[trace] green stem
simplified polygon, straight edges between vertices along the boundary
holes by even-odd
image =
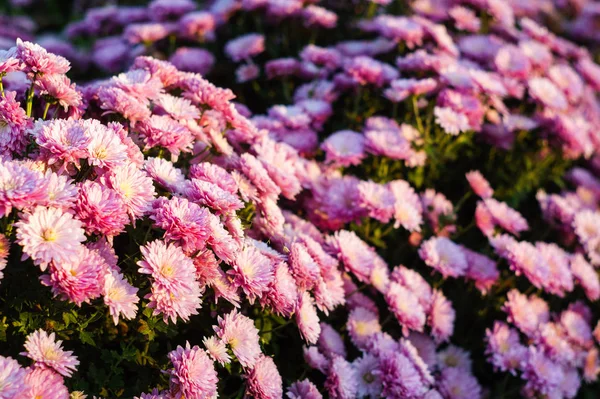
[[[45,107],[42,119],[46,120],[47,115],[49,108],[51,104],[50,102],[47,102],[45,106]]]
[[[419,112],[417,101],[417,96],[412,95],[412,102],[413,110],[415,117],[418,129],[421,134],[424,132],[423,125],[420,117]]]
[[[0,77],[0,92],[3,98],[4,97],[5,97],[4,87],[3,84],[2,77]]]
[[[35,76],[27,93],[26,113],[27,112],[27,117],[31,117],[32,113],[33,98],[34,94],[34,90]]]

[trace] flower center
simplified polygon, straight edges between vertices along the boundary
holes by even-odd
[[[48,242],[52,242],[56,241],[57,237],[57,235],[56,231],[52,228],[47,228],[42,231],[42,235],[41,236],[44,241]]]
[[[369,384],[374,382],[375,379],[373,375],[369,372],[363,375],[363,380],[367,383]]]

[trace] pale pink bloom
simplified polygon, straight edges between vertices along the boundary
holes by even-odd
[[[214,336],[203,339],[203,343],[209,356],[216,362],[219,362],[222,366],[231,362],[231,359],[227,351],[227,348],[224,342]]]
[[[32,258],[35,264],[40,265],[43,271],[50,261],[60,262],[69,262],[78,257],[82,242],[86,239],[80,222],[74,219],[70,213],[66,213],[59,209],[54,208],[36,207],[32,213],[25,213],[19,222],[15,223],[17,242],[22,246],[25,255]]]
[[[169,359],[174,367],[166,372],[170,377],[169,381],[171,390],[174,399],[197,398],[209,398],[217,396],[217,389],[218,377],[213,362],[209,357],[206,352],[197,346],[191,347],[188,341],[185,347],[179,346],[168,354]]]
[[[553,82],[546,78],[540,77],[532,78],[528,81],[529,95],[542,104],[552,109],[560,111],[565,111],[569,105],[565,95],[563,93]]]
[[[34,75],[41,74],[65,74],[70,68],[70,64],[68,60],[63,57],[47,52],[44,48],[39,45],[27,41],[23,41],[19,38],[17,38],[16,45],[16,57],[23,62],[25,70],[28,74]]]
[[[419,302],[418,296],[405,287],[397,283],[391,282],[385,295],[386,302],[393,312],[403,329],[404,336],[408,335],[409,330],[423,331],[426,319],[425,309]]]
[[[137,296],[138,288],[134,287],[126,280],[122,274],[115,271],[110,271],[104,277],[103,296],[104,302],[109,308],[110,313],[113,319],[114,324],[117,325],[120,316],[127,320],[135,318],[137,311],[137,304],[140,298]]]
[[[174,28],[171,24],[161,23],[135,23],[127,26],[122,36],[131,44],[137,44],[141,43],[148,44],[158,41],[168,36],[172,32]]]
[[[154,181],[172,192],[177,192],[182,189],[185,178],[181,170],[177,168],[170,162],[164,159],[160,158],[149,157],[144,162],[144,169]]]
[[[70,107],[79,108],[82,104],[82,94],[76,89],[76,85],[69,80],[65,75],[59,74],[48,74],[42,76],[36,80],[35,85],[40,91],[40,95],[46,95],[57,101],[59,105],[63,107],[65,111]]]
[[[436,342],[443,342],[449,340],[454,331],[455,312],[450,301],[444,296],[442,292],[438,290],[434,290],[431,308],[429,312],[427,322],[431,329],[431,334]]]
[[[264,295],[273,279],[273,265],[270,260],[264,255],[252,244],[246,244],[237,255],[233,265],[233,269],[227,272],[233,278],[232,284],[236,287],[241,287],[251,304],[259,297]]]
[[[192,315],[198,314],[198,310],[201,306],[203,292],[199,285],[191,280],[187,281],[192,284],[166,286],[158,282],[153,282],[150,293],[143,297],[149,300],[147,307],[153,310],[153,317],[162,314],[164,323],[167,323],[169,319],[175,324],[178,316],[186,323]]]
[[[508,371],[515,376],[517,370],[525,360],[527,356],[527,348],[520,343],[519,334],[517,330],[510,328],[505,322],[495,321],[494,323],[493,330],[487,329],[486,334],[487,347],[485,353],[490,357],[490,361],[496,369],[503,371]]]
[[[259,338],[258,331],[254,325],[253,321],[247,317],[241,314],[236,309],[223,317],[219,316],[218,321],[219,325],[213,327],[218,337],[225,343],[230,346],[233,353],[244,368],[253,368],[261,355],[261,350],[259,344]]]
[[[48,199],[41,204],[50,207],[59,208],[65,210],[71,208],[76,199],[77,192],[77,188],[69,177],[64,175],[59,175],[48,169],[44,177],[48,184],[47,189]]]
[[[590,301],[597,301],[600,297],[600,280],[594,268],[586,261],[584,256],[580,254],[576,254],[571,258],[570,267],[574,277],[583,288],[587,296]]]
[[[91,119],[82,122],[82,126],[90,140],[87,146],[88,158],[91,165],[112,169],[118,166],[126,165],[127,158],[127,149],[119,137],[114,130],[108,128],[95,120]]]
[[[441,126],[446,133],[450,134],[455,136],[470,129],[469,120],[465,114],[456,111],[449,107],[440,107],[436,106],[434,110],[435,120],[437,124]]]
[[[423,243],[419,251],[419,255],[426,264],[440,272],[445,277],[457,277],[465,274],[468,267],[468,263],[464,253],[459,245],[444,237],[433,237]]]
[[[129,214],[134,218],[138,218],[146,214],[151,208],[151,202],[154,198],[156,193],[152,180],[147,174],[140,170],[133,164],[128,164],[123,166],[119,166],[113,169],[110,173],[107,180],[108,186],[118,192],[122,199]]]
[[[465,175],[468,182],[471,188],[475,193],[475,194],[484,199],[491,198],[493,195],[494,191],[487,180],[485,178],[478,170],[474,170],[469,172]]]
[[[64,351],[62,347],[62,340],[55,341],[55,333],[47,334],[44,330],[40,329],[28,335],[24,346],[26,351],[20,354],[26,356],[35,361],[35,366],[40,367],[47,367],[52,369],[58,373],[64,376],[70,377],[79,364],[77,357],[72,355],[73,351]]]
[[[471,9],[465,7],[459,6],[455,6],[449,10],[448,13],[453,20],[457,28],[466,31],[475,33],[479,31],[481,23],[480,19],[476,15]]]
[[[14,207],[19,210],[26,208],[30,208],[38,204],[46,202],[48,198],[47,184],[42,173],[38,171],[29,169],[26,165],[14,161],[0,162],[0,216],[4,217],[10,213]]]
[[[36,122],[33,132],[36,142],[42,149],[42,154],[48,158],[49,166],[59,161],[68,164],[72,163],[79,166],[79,160],[88,156],[88,146],[92,138],[83,127],[81,122],[72,120],[55,119],[48,121],[40,121]]]
[[[138,261],[139,273],[150,275],[157,283],[166,288],[188,287],[197,285],[195,281],[195,267],[191,259],[185,255],[181,248],[172,244],[166,244],[160,240],[155,240],[139,248],[144,259]]]
[[[79,185],[77,198],[74,208],[76,218],[81,221],[84,227],[88,233],[95,233],[110,236],[114,236],[120,234],[128,223],[129,219],[120,196],[113,190],[93,181],[87,181]]]
[[[280,399],[283,395],[283,384],[281,376],[272,358],[262,355],[257,361],[254,366],[250,371],[247,376],[246,394],[255,398],[268,399]]]
[[[241,65],[237,68],[235,72],[236,76],[236,81],[239,83],[244,83],[256,79],[260,73],[260,69],[257,65],[252,63],[250,63]]]
[[[512,323],[527,336],[534,336],[538,330],[539,326],[549,321],[550,316],[547,303],[542,299],[536,296],[532,295],[528,297],[520,293],[515,288],[507,293],[507,300],[502,309],[508,313],[508,321]]]
[[[394,216],[395,220],[394,227],[398,228],[401,224],[406,229],[410,231],[421,231],[420,225],[423,223],[422,208],[421,200],[414,190],[407,181],[401,180],[393,180],[387,184],[395,199],[394,210]]]
[[[307,291],[305,291],[298,295],[298,302],[296,306],[296,315],[295,319],[301,334],[306,341],[311,344],[316,343],[319,337],[321,329],[316,309],[314,305],[314,300]]]
[[[70,397],[68,389],[64,384],[64,380],[60,375],[49,369],[41,368],[28,368],[24,379],[25,387],[23,391],[26,398],[45,399],[69,399]],[[19,398],[22,396],[16,396]]]

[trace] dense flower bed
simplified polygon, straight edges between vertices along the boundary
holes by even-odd
[[[47,32],[67,21],[49,22],[34,1],[19,0],[10,10],[29,9],[40,25],[25,17],[4,16],[0,35],[0,123],[0,399],[132,398],[157,399],[240,397],[305,399],[332,398],[568,398],[597,396],[600,367],[600,282],[596,268],[600,266],[600,70],[588,45],[594,43],[597,6],[586,2],[447,1],[218,0],[201,7],[191,0],[157,0],[139,6],[71,7],[81,18],[69,21],[60,35]]]

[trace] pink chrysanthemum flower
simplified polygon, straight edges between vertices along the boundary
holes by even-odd
[[[21,154],[27,144],[27,138],[25,132],[31,125],[31,121],[24,110],[16,99],[16,92],[11,91],[7,91],[4,96],[0,99],[0,153],[8,155],[15,153]]]
[[[65,210],[71,208],[76,199],[77,192],[77,188],[69,177],[64,175],[59,175],[49,170],[45,173],[45,179],[47,182],[47,187],[48,199],[41,204],[50,207],[59,208]]]
[[[337,251],[337,256],[342,262],[346,270],[350,271],[362,282],[366,282],[370,281],[370,277],[375,264],[378,263],[385,263],[382,258],[353,232],[342,230],[335,233],[332,244]]]
[[[570,341],[575,344],[588,349],[593,343],[592,330],[589,323],[584,316],[577,312],[569,309],[560,313],[560,324],[564,330],[569,340]]]
[[[325,383],[325,387],[329,394],[330,398],[335,399],[351,399],[356,397],[358,389],[358,385],[356,372],[351,363],[350,363],[341,356],[334,356],[329,367],[327,375],[327,379]]]
[[[36,142],[42,148],[42,155],[48,159],[48,164],[52,165],[60,161],[66,165],[71,164],[79,165],[79,160],[88,156],[88,146],[92,138],[79,121],[69,120],[56,119],[48,121],[40,121],[36,122],[33,132]]]
[[[584,256],[580,254],[576,254],[571,258],[570,267],[573,276],[583,288],[587,296],[590,301],[597,301],[600,297],[600,280],[595,270],[586,260]]]
[[[476,288],[483,294],[486,294],[497,281],[500,276],[500,274],[496,266],[496,262],[488,257],[479,253],[470,250],[466,248],[462,248],[467,260],[468,266],[466,273],[466,277],[469,279],[474,280]]]
[[[449,107],[440,107],[436,106],[434,109],[434,112],[436,123],[441,126],[446,133],[450,134],[455,136],[470,129],[469,120],[465,114],[458,112],[453,109]]]
[[[0,356],[0,398],[5,399],[9,399],[17,397],[17,395],[24,391],[25,387],[25,383],[24,379],[26,374],[26,370],[21,368],[21,367],[17,361],[9,357]]]
[[[28,357],[36,362],[35,365],[38,367],[47,367],[64,376],[70,377],[79,364],[77,357],[72,355],[72,351],[64,351],[62,347],[62,340],[55,341],[55,333],[47,334],[44,330],[40,329],[28,335],[25,344],[26,352],[21,353],[21,355]]]
[[[310,253],[304,244],[300,242],[294,242],[291,246],[288,259],[291,273],[293,275],[297,285],[302,290],[311,290],[317,282],[320,275],[320,269],[318,264],[310,254]]]
[[[155,281],[152,285],[150,293],[145,296],[145,299],[149,299],[148,308],[154,309],[153,314],[154,316],[162,314],[165,324],[169,319],[175,324],[178,317],[187,322],[192,315],[198,314],[198,310],[201,306],[203,292],[199,285],[192,280],[188,280],[189,285],[176,285],[167,287]]]
[[[311,344],[316,343],[319,337],[321,329],[320,326],[316,308],[315,308],[313,299],[307,291],[305,291],[298,295],[298,301],[296,307],[296,312],[295,319],[301,334],[306,341]]]
[[[76,89],[76,85],[70,81],[71,80],[64,75],[60,74],[51,74],[47,75],[43,75],[35,82],[35,86],[40,90],[40,94],[48,96],[55,100],[65,111],[70,107],[79,108],[82,104],[82,97],[80,92]]]
[[[289,318],[295,309],[298,296],[298,288],[286,262],[279,262],[274,270],[274,276],[272,282],[270,283],[268,292],[260,298],[261,305],[270,307],[274,312]]]
[[[174,197],[168,200],[164,196],[155,201],[153,205],[154,209],[151,215],[151,219],[155,220],[155,225],[165,231],[164,238],[170,241],[174,241],[180,245],[184,252],[191,254],[199,250],[203,250],[211,234],[209,211],[194,203],[190,202],[186,198]]]
[[[415,332],[411,332],[407,339],[410,343],[416,350],[418,355],[428,368],[430,370],[434,370],[437,365],[437,346],[433,339],[429,335],[422,333]]]
[[[420,231],[420,226],[423,222],[422,209],[421,200],[414,190],[407,181],[401,180],[393,180],[387,184],[395,198],[394,213],[395,222],[394,226],[397,228],[401,225],[406,229],[410,231]]]
[[[25,41],[25,42],[18,38],[16,42],[17,53],[16,54],[17,58],[23,62],[26,72],[32,75],[43,74],[65,74],[70,68],[70,64],[68,60],[63,57],[47,52],[45,49],[37,44]]]
[[[246,394],[255,398],[268,399],[277,399],[282,398],[283,393],[282,380],[281,376],[272,358],[262,355],[257,361],[254,366],[250,371],[247,376]]]
[[[217,396],[217,388],[218,378],[213,362],[204,350],[201,349],[197,346],[191,347],[187,340],[185,348],[179,346],[168,354],[169,359],[174,367],[167,372],[170,377],[171,392],[174,399],[193,398],[212,398]]]
[[[393,217],[395,210],[395,205],[396,199],[391,191],[387,186],[378,184],[372,181],[362,181],[358,184],[359,198],[360,206],[365,208],[368,212],[369,216],[383,223],[387,223]]]
[[[40,279],[43,285],[50,286],[53,294],[74,303],[79,306],[84,302],[87,303],[101,295],[102,288],[101,283],[101,279],[107,267],[105,261],[97,252],[89,250],[86,246],[81,246],[79,252],[78,257],[67,262],[54,262],[50,264],[50,274],[42,276]]]
[[[248,243],[237,255],[233,264],[233,269],[227,272],[232,276],[234,286],[241,287],[251,304],[266,291],[273,278],[273,266],[269,258],[264,255],[253,245]]]
[[[177,168],[170,162],[164,159],[149,157],[144,162],[144,169],[154,181],[172,192],[178,192],[182,189],[185,179],[181,170]]]
[[[203,339],[203,343],[209,356],[216,362],[218,362],[222,365],[228,364],[232,361],[227,351],[227,348],[224,342],[214,336]]]
[[[321,148],[326,152],[326,162],[332,163],[336,165],[347,167],[347,166],[360,164],[366,156],[365,149],[365,139],[362,134],[349,130],[337,131],[331,135],[322,143]]]
[[[475,33],[479,31],[481,25],[481,21],[471,9],[465,7],[459,6],[453,6],[448,12],[448,13],[455,23],[457,28],[466,31]]]
[[[69,399],[70,397],[68,389],[64,384],[64,380],[62,377],[51,370],[42,368],[31,368],[27,370],[24,382],[25,382],[25,388],[23,392],[26,398],[45,399]]]
[[[484,199],[491,198],[494,192],[489,183],[479,171],[475,170],[469,172],[465,175],[471,188],[475,193],[475,194]]]
[[[520,343],[519,334],[517,330],[510,328],[505,322],[495,321],[492,330],[486,329],[486,337],[487,345],[485,353],[490,357],[490,361],[495,368],[504,371],[509,371],[511,374],[516,375],[516,371],[527,358],[527,348]]]
[[[114,324],[117,325],[120,316],[127,320],[135,318],[137,311],[137,304],[140,298],[137,296],[138,288],[134,287],[126,280],[122,274],[115,271],[110,271],[104,277],[103,296],[105,304],[109,307],[109,311],[113,319]]]
[[[529,227],[527,221],[519,212],[514,209],[509,207],[505,202],[498,201],[492,198],[488,198],[478,202],[475,214],[477,225],[484,234],[488,236],[492,235],[496,226],[499,226],[511,233],[518,236],[520,232],[527,230]]]
[[[82,222],[85,229],[91,233],[96,233],[109,236],[114,236],[119,234],[123,231],[129,220],[121,197],[113,190],[106,187],[99,183],[91,181],[86,181],[80,185],[75,206],[75,217]]]
[[[376,373],[373,372],[377,370],[380,361],[373,355],[366,353],[363,356],[353,361],[352,365],[356,371],[358,384],[357,389],[357,395],[362,398],[367,397],[374,399],[380,397],[382,388],[381,383],[381,377]]]
[[[35,264],[40,265],[43,270],[50,261],[61,262],[67,262],[77,258],[81,249],[81,243],[86,239],[80,221],[73,219],[72,215],[61,210],[53,208],[36,207],[31,214],[25,213],[19,222],[15,223],[17,241],[23,248],[23,253],[32,258]]]
[[[391,282],[385,295],[386,301],[402,327],[405,336],[408,335],[409,330],[423,331],[426,319],[425,309],[421,305],[417,296],[407,288],[397,283]]]
[[[317,387],[308,379],[303,380],[292,383],[288,389],[287,394],[288,399],[322,399],[322,396]]]
[[[140,122],[136,127],[139,129],[140,135],[145,145],[146,149],[157,147],[162,147],[167,149],[171,154],[175,161],[181,152],[192,152],[193,137],[191,131],[184,125],[176,121],[169,116],[163,115],[153,115],[148,119]]]
[[[3,162],[0,161],[0,216],[4,217],[10,213],[13,208],[22,209],[31,207],[37,204],[43,203],[48,200],[47,186],[44,180],[44,175],[40,172],[29,169],[24,165],[13,161]]]
[[[187,257],[181,248],[172,244],[166,244],[159,239],[139,248],[144,259],[138,262],[139,269],[139,273],[151,275],[156,282],[165,288],[188,287],[196,285],[195,278],[195,267],[191,259]]]
[[[214,331],[221,340],[230,347],[233,353],[244,368],[253,368],[261,355],[261,351],[259,341],[258,329],[254,326],[254,322],[249,318],[241,314],[234,310],[222,317],[218,316],[218,326],[213,327]]]
[[[513,242],[506,247],[506,257],[509,261],[509,266],[518,275],[522,274],[526,276],[529,281],[535,286],[539,288],[546,286],[548,284],[550,276],[550,268],[548,264],[541,254],[539,249],[530,243],[525,241],[520,242]]]
[[[127,149],[119,137],[114,130],[108,128],[97,121],[92,119],[83,121],[82,126],[86,133],[91,139],[88,144],[87,150],[89,163],[92,165],[110,169],[120,166],[125,165],[127,158]]]
[[[138,121],[143,121],[147,119],[151,116],[151,112],[146,103],[121,89],[114,87],[101,87],[97,93],[100,108],[107,111],[107,113],[113,112],[120,114],[126,119],[130,121],[132,125],[136,125]]]
[[[535,347],[530,346],[527,360],[523,366],[523,377],[527,382],[525,389],[529,391],[537,392],[538,394],[545,395],[551,393],[556,390],[563,378],[563,372],[560,365],[549,359],[542,351]]]
[[[460,368],[453,367],[449,367],[442,370],[440,378],[438,382],[438,388],[443,397],[449,399],[462,399],[481,398],[481,387],[476,379],[470,372]]]
[[[565,111],[569,105],[566,97],[560,89],[549,79],[542,77],[534,77],[529,80],[528,83],[529,92],[530,96],[542,104],[552,109],[559,111]]]
[[[184,194],[192,201],[210,208],[219,213],[225,213],[241,209],[244,205],[237,195],[223,189],[218,184],[198,179],[193,179],[184,186]]]
[[[149,72],[142,69],[134,69],[116,76],[111,79],[111,84],[116,87],[137,98],[143,101],[155,99],[162,93],[162,84],[160,80]]]
[[[442,292],[434,289],[431,307],[428,314],[427,323],[431,328],[431,334],[436,342],[443,342],[449,340],[454,331],[454,323],[456,314],[451,302],[444,296]]]
[[[459,246],[447,238],[443,237],[433,237],[422,244],[419,250],[419,255],[424,262],[429,266],[440,272],[445,277],[451,276],[456,277],[461,276],[465,274],[468,267],[467,260],[463,251]]]
[[[549,321],[550,316],[547,303],[542,299],[536,296],[532,295],[528,297],[513,289],[507,293],[507,300],[504,304],[503,309],[508,315],[508,321],[515,325],[522,332],[528,336],[534,336],[538,330],[539,326]]]
[[[137,218],[146,214],[151,208],[151,204],[156,194],[151,178],[132,164],[120,166],[113,169],[108,177],[107,185],[119,193],[129,214],[133,217]]]

